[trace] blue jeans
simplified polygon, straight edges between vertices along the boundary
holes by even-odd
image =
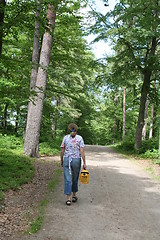
[[[64,194],[69,195],[71,195],[73,191],[74,192],[78,192],[78,183],[79,175],[81,167],[81,158],[73,158],[71,164],[71,172],[69,169],[69,158],[65,157],[64,158],[63,164],[64,172]]]

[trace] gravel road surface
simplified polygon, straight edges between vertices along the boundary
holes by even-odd
[[[85,185],[79,184],[78,201],[70,206],[65,206],[65,197],[63,193],[63,176],[61,177],[61,181],[52,194],[50,201],[46,209],[44,223],[42,229],[36,234],[26,237],[27,240],[67,240],[71,239],[76,240],[94,240],[160,240],[160,184],[152,179],[150,174],[144,171],[140,166],[116,153],[111,149],[107,147],[95,146],[86,146],[86,153],[87,165],[90,175],[89,184]]]

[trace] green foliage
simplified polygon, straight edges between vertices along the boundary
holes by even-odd
[[[34,168],[32,163],[30,159],[26,157],[19,154],[14,153],[14,151],[9,151],[9,149],[1,149],[0,147],[0,173],[1,171],[0,178],[0,188],[1,196],[3,191],[8,191],[6,190],[12,189],[14,190],[19,188],[22,184],[30,182],[33,178],[34,174]]]
[[[41,142],[39,145],[39,150],[41,155],[56,155],[60,153],[60,146],[62,144],[58,142],[60,141],[55,142],[54,138],[52,142]],[[57,144],[59,143],[59,145]]]
[[[15,152],[21,152],[22,154],[23,150],[23,139],[20,137],[18,137],[14,135],[9,135],[5,134],[5,135],[0,134],[0,148],[5,149],[3,150],[8,150],[12,149],[17,151]]]
[[[29,233],[32,234],[30,233],[35,233],[40,230],[43,222],[43,216],[41,215],[39,216],[31,223]]]
[[[134,141],[133,140],[131,141],[128,140],[128,141],[121,142],[121,143],[114,146],[114,148],[118,150],[119,152],[126,153],[131,153],[129,154],[135,153],[134,148]]]
[[[143,154],[140,156],[147,159],[147,158],[151,159],[155,159],[154,160],[159,158],[159,151],[156,149],[151,149],[153,150],[148,150]],[[158,161],[154,161],[158,164],[160,164],[160,162]]]
[[[54,179],[53,179],[49,182],[48,187],[49,191],[53,191],[59,180],[60,175],[62,174],[62,170],[61,169],[57,169],[54,175]]]
[[[149,150],[150,151],[154,151],[152,150],[158,149],[158,140],[156,139],[150,139],[142,141],[142,143],[141,147],[139,151],[139,153],[144,153]]]

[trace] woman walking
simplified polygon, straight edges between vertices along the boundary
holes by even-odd
[[[61,166],[63,166],[64,170],[64,194],[67,195],[67,199],[66,203],[68,206],[71,205],[71,202],[76,202],[78,199],[76,195],[78,191],[78,183],[79,175],[81,167],[81,157],[83,161],[83,169],[86,169],[86,164],[84,148],[84,143],[83,138],[79,135],[77,134],[77,130],[78,128],[76,124],[72,123],[68,126],[69,133],[71,134],[66,135],[63,139],[61,146]]]

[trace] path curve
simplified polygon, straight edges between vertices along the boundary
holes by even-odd
[[[79,184],[78,202],[74,203],[70,206],[65,206],[65,198],[63,192],[63,175],[59,184],[56,188],[47,207],[45,215],[44,224],[42,228],[38,233],[27,238],[27,240],[67,240],[71,239],[76,240],[83,240],[81,239],[94,240],[159,240],[160,236],[160,183],[153,180],[150,175],[139,166],[133,162],[124,158],[120,155],[116,153],[111,149],[107,147],[97,146],[86,146],[86,156],[88,169],[90,173],[90,181],[88,185]]]

